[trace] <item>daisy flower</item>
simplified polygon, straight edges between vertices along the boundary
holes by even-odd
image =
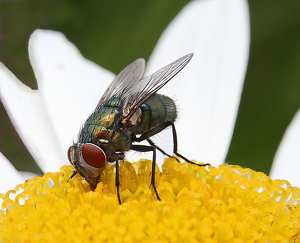
[[[78,175],[70,179],[73,169],[67,162],[66,152],[78,130],[95,106],[115,75],[83,58],[77,49],[60,32],[37,30],[32,34],[29,44],[29,57],[38,82],[38,90],[33,90],[22,84],[2,63],[0,67],[0,97],[12,121],[24,143],[46,175],[33,178],[20,185],[22,179],[0,152],[1,170],[11,177],[4,179],[13,191],[1,187],[2,209],[0,219],[0,242],[137,242],[146,241],[165,242],[172,241],[185,242],[294,242],[299,241],[299,189],[286,181],[272,180],[262,173],[239,167],[222,165],[228,149],[234,125],[247,64],[249,44],[249,15],[246,1],[216,1],[192,1],[185,7],[164,32],[147,64],[146,76],[187,53],[194,52],[194,57],[190,64],[159,92],[175,98],[181,110],[176,124],[180,151],[191,158],[210,163],[215,166],[200,167],[184,163],[179,163],[173,158],[159,159],[156,171],[156,186],[162,201],[157,200],[150,185],[151,160],[143,159],[138,162],[130,163],[126,160],[120,164],[121,183],[120,190],[123,204],[119,205],[116,194],[114,165],[107,165],[100,178],[97,188],[92,192],[87,182]],[[173,142],[161,135],[162,145],[167,147]],[[130,153],[126,158],[130,161],[136,160]]]

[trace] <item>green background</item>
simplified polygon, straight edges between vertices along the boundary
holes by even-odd
[[[0,60],[23,82],[32,88],[38,88],[28,58],[28,42],[30,34],[37,28],[58,30],[65,34],[76,46],[85,57],[103,67],[116,73],[137,57],[148,59],[162,32],[176,15],[189,1],[184,0],[144,1],[139,0],[117,1],[45,1],[29,0],[27,1],[0,1]],[[233,164],[237,164],[257,170],[269,173],[274,156],[286,128],[299,108],[300,104],[300,13],[300,1],[268,0],[255,1],[249,1],[251,28],[251,42],[249,62],[239,111],[235,129],[226,161]],[[17,169],[41,173],[41,171],[27,151],[11,123],[1,103],[0,104],[0,150],[14,165]]]

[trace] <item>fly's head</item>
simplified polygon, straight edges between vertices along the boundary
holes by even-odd
[[[70,162],[78,173],[88,182],[93,190],[95,189],[98,183],[101,172],[104,170],[107,160],[106,154],[101,148],[96,145],[92,143],[87,143],[83,144],[79,143],[76,143],[68,149],[68,158]]]

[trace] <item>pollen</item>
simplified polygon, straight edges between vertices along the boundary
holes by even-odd
[[[93,192],[86,181],[79,174],[70,179],[73,170],[72,166],[63,166],[60,172],[54,173],[47,173],[42,177],[36,177],[29,180],[4,194],[0,194],[2,201],[2,208],[0,216],[0,242],[143,242],[300,242],[300,190],[296,187],[292,187],[288,181],[271,179],[262,173],[232,165],[222,165],[218,168],[211,166],[205,166],[201,167],[185,163],[178,163],[173,157],[165,160],[161,172],[156,167],[156,187],[162,201],[158,201],[152,187],[149,187],[151,179],[151,161],[143,159],[136,163],[120,162],[120,191],[122,203],[120,206],[116,195],[115,176],[115,167],[107,165],[101,176],[100,181]]]

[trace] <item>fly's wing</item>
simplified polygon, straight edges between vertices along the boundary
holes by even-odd
[[[166,66],[162,68],[153,74],[144,78],[145,79],[140,80],[143,74],[145,66],[145,62],[144,59],[138,59],[129,65],[123,70],[118,74],[104,94],[97,106],[95,110],[100,109],[103,104],[112,98],[118,98],[122,103],[122,123],[125,124],[142,104],[155,93],[161,88],[179,72],[185,67],[192,57],[193,55],[192,53],[182,57]]]
[[[117,97],[121,99],[127,94],[126,90],[132,90],[136,84],[141,78],[144,72],[145,66],[145,60],[141,58],[140,58],[130,64],[118,74],[106,91],[99,102],[96,108],[97,111],[101,106],[103,104],[113,97]]]
[[[128,89],[126,88],[122,94],[121,98],[123,106],[123,118],[122,123],[125,124],[131,117],[140,106],[155,93],[160,89],[169,81],[179,72],[184,68],[191,59],[194,53],[192,53],[182,57],[166,66],[162,68],[153,74],[144,78],[135,84],[135,85]]]

